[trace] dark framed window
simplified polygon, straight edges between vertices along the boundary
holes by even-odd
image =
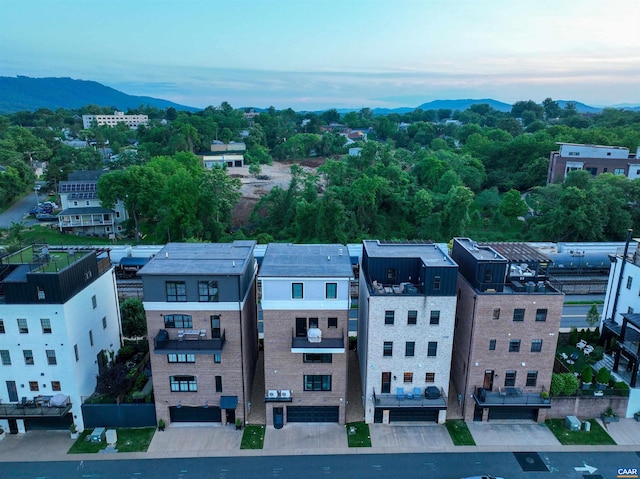
[[[29,331],[28,326],[27,319],[23,318],[19,318],[17,319],[18,329],[20,334],[28,334]]]
[[[403,382],[406,383],[412,383],[413,381],[413,373],[411,372],[405,372],[403,375]]]
[[[313,317],[315,318],[309,318],[309,328],[313,328],[317,329],[319,326],[319,321],[317,317]]]
[[[541,352],[543,340],[541,339],[536,339],[531,341],[531,352]]]
[[[92,298],[92,305],[93,309],[96,309],[97,307],[97,299],[96,295],[93,295]]]
[[[50,319],[46,318],[41,318],[41,325],[43,334],[51,334],[52,332],[51,323]]]
[[[303,363],[332,363],[332,353],[304,353],[303,356]]]
[[[417,323],[417,311],[415,310],[409,310],[408,313],[407,320],[407,324],[410,325],[416,325]]]
[[[433,290],[435,291],[440,290],[441,284],[441,277],[439,276],[434,276],[433,283]]]
[[[107,320],[106,316],[102,318],[102,325],[103,329],[106,329],[107,327]]]
[[[215,391],[218,392],[223,392],[222,381],[222,376],[217,375],[216,377],[215,375]]]
[[[0,334],[5,334],[5,327],[4,320],[2,319],[0,319]]]
[[[218,302],[218,285],[217,281],[198,281],[199,298],[199,302]]]
[[[411,341],[405,343],[405,356],[409,357],[413,357],[415,354],[415,342]]]
[[[326,283],[325,290],[325,298],[328,299],[337,299],[337,283]]]
[[[532,370],[531,370],[527,372],[526,385],[528,387],[535,387],[537,384],[538,371]]]
[[[490,339],[489,344],[489,350],[493,350],[492,351],[496,349],[496,339]]]
[[[178,314],[174,314],[170,315],[165,315],[164,318],[165,328],[182,328],[189,329],[193,327],[192,316],[188,315]]]
[[[494,320],[498,320],[500,317],[500,308],[494,308],[493,311],[493,316],[492,316]]]
[[[431,357],[435,357],[437,354],[437,347],[438,343],[434,341],[430,341],[429,343],[428,341],[428,347],[427,356]]]
[[[170,388],[171,392],[198,392],[197,384],[197,380],[195,376],[170,376]]]
[[[537,309],[536,312],[536,316],[535,320],[538,321],[546,321],[547,317],[547,314],[548,310],[546,309]]]
[[[221,322],[220,315],[211,315],[210,318],[211,324],[212,338],[214,339],[221,338]]]
[[[220,353],[216,353],[212,356],[214,356],[214,363],[218,364],[221,363],[221,355]]]
[[[507,370],[505,373],[505,377],[504,386],[507,387],[511,387],[515,386],[516,376],[516,371],[514,370]]]
[[[513,317],[513,321],[523,321],[525,316],[525,309],[514,309]]]
[[[55,350],[46,350],[46,354],[48,365],[56,365],[57,363],[56,353]]]
[[[331,375],[304,375],[304,391],[331,391],[331,383],[332,379]]]
[[[93,334],[92,330],[89,330],[89,336],[90,342],[90,346],[92,346],[94,345],[94,341]]]
[[[387,310],[386,312],[385,310],[385,317],[384,322],[385,320],[385,325],[393,325],[394,323],[395,315],[395,311],[390,310],[392,311]]]
[[[520,348],[521,340],[510,340],[509,343],[509,352],[519,352],[520,350]]]
[[[76,362],[79,361],[79,355],[78,346],[76,343],[74,346],[74,353]]]
[[[61,385],[60,381],[51,381],[51,390],[54,391],[61,391]]]
[[[338,326],[338,318],[334,317],[329,317],[327,321],[328,321],[328,328],[332,329],[333,328],[337,328]]]
[[[425,373],[425,382],[428,383],[434,383],[435,381],[435,373],[433,372],[429,372]]]
[[[11,359],[9,350],[0,350],[0,358],[2,365],[7,366],[11,365]]]
[[[193,354],[168,354],[167,357],[168,363],[195,363],[195,355]]]
[[[30,391],[39,391],[39,385],[37,381],[29,381],[29,387]]]
[[[292,283],[292,299],[303,299],[304,290],[303,287],[303,283]]]
[[[25,363],[25,365],[34,365],[34,358],[32,350],[23,350],[23,354]]]
[[[393,342],[387,341],[383,343],[383,356],[386,357],[391,357],[393,353]]]
[[[438,310],[432,310],[430,313],[430,324],[433,325],[438,325],[440,320],[440,311]]]
[[[627,278],[626,287],[627,289],[631,289],[632,284],[633,280],[632,276],[628,276]]]
[[[186,290],[186,286],[185,282],[179,281],[167,281],[166,284],[166,293],[168,302],[187,302]]]

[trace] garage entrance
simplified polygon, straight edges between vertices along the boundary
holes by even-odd
[[[527,420],[537,421],[539,408],[511,407],[501,407],[499,408],[491,408],[489,411],[488,420],[504,419]]]
[[[417,407],[413,408],[409,407],[410,408],[376,408],[374,414],[374,423],[383,423],[383,410],[389,410],[389,422],[437,422],[438,418],[439,410],[428,408],[421,408]]]
[[[335,423],[339,422],[339,406],[289,406],[287,409],[287,422],[331,422]]]
[[[221,408],[212,406],[206,407],[195,407],[183,406],[181,407],[173,406],[169,408],[171,422],[221,422]]]

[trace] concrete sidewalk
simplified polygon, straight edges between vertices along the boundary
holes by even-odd
[[[6,462],[27,461],[56,461],[107,460],[144,458],[254,456],[347,454],[361,454],[457,452],[540,451],[636,451],[640,449],[640,423],[630,419],[622,419],[617,423],[609,424],[607,431],[616,442],[616,446],[562,446],[545,425],[533,423],[487,423],[471,422],[467,423],[477,446],[454,446],[445,427],[437,424],[421,425],[392,425],[370,424],[372,448],[348,448],[345,427],[335,424],[290,424],[279,430],[270,427],[266,428],[264,448],[260,450],[241,450],[240,445],[243,432],[229,426],[172,426],[161,432],[156,432],[147,452],[108,454],[66,454],[73,443],[67,431],[29,431],[24,435],[8,435],[0,443],[0,461]]]

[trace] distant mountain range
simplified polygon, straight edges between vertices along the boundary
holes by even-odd
[[[55,110],[59,108],[70,109],[77,109],[90,104],[116,108],[124,111],[146,105],[164,109],[172,107],[178,110],[195,112],[201,109],[175,103],[170,101],[151,97],[129,95],[94,81],[79,80],[68,78],[33,78],[25,76],[0,77],[0,115],[22,111],[34,111],[41,108]],[[387,115],[391,113],[403,114],[417,109],[428,110],[446,109],[463,111],[476,104],[488,104],[494,109],[505,112],[510,112],[513,105],[491,99],[460,99],[456,100],[437,100],[425,103],[415,107],[401,107],[392,109],[373,108],[374,115]],[[601,113],[602,108],[593,107],[580,102],[574,102],[579,113]],[[640,106],[624,104],[613,107],[636,111],[640,111]],[[360,109],[337,109],[342,114]],[[569,100],[557,100],[562,109]],[[266,111],[260,108],[253,108],[257,112]]]
[[[176,110],[196,111],[200,109],[174,103],[170,101],[144,96],[137,96],[129,95],[117,90],[94,81],[77,80],[69,78],[34,78],[23,76],[16,77],[0,77],[0,113],[6,114],[21,111],[34,111],[41,108],[55,110],[60,108],[69,109],[77,109],[90,104],[108,107],[113,107],[125,111],[130,108],[137,108],[141,106],[150,106],[165,109],[173,106]]]

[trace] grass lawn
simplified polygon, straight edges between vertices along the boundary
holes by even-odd
[[[454,445],[459,446],[472,446],[476,444],[467,426],[465,421],[461,420],[448,420],[445,424]]]
[[[348,442],[348,447],[371,447],[371,440],[369,428],[368,424],[361,422],[356,422],[352,423],[348,423],[346,426]]]
[[[561,444],[566,445],[616,445],[616,443],[595,419],[589,419],[592,429],[588,432],[583,430],[577,431],[571,431],[566,427],[564,419],[547,419],[545,423]]]
[[[146,452],[155,432],[155,427],[148,428],[116,428],[117,436],[118,440],[116,446],[118,452]],[[97,453],[107,446],[106,442],[96,443],[89,442],[88,436],[94,429],[86,429],[79,437],[69,450],[67,454],[74,454]]]
[[[264,444],[265,426],[263,425],[247,425],[244,429],[244,431],[240,447],[240,449],[262,449]]]

